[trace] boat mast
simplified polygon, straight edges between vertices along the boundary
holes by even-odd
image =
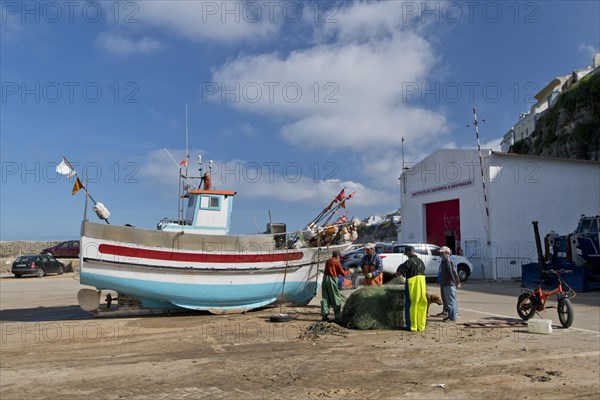
[[[186,151],[185,160],[185,171],[183,175],[180,166],[180,174],[178,212],[179,222],[183,226],[185,217],[184,212],[185,201],[184,197],[186,193],[189,188],[188,167],[189,163],[189,142],[188,119],[188,105],[189,104],[185,103],[185,147]]]
[[[188,178],[188,174],[189,156],[189,145],[188,122],[188,107],[187,102],[185,106],[186,114],[186,156],[185,175],[186,179]]]

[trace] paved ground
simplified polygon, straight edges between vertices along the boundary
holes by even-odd
[[[439,318],[430,318],[426,332],[342,330],[340,334],[306,335],[306,329],[320,319],[317,298],[308,307],[284,309],[296,317],[294,321],[281,324],[268,323],[269,315],[280,310],[269,309],[235,316],[215,316],[205,314],[136,318],[93,319],[77,307],[76,293],[82,287],[70,275],[17,279],[6,277],[0,278],[0,395],[2,399],[63,397],[120,398],[325,398],[558,398],[597,399],[600,393],[600,292],[579,293],[574,300],[575,322],[567,331],[559,326],[555,309],[542,314],[554,321],[553,335],[530,334],[522,327],[471,328],[443,323]],[[502,322],[516,320],[515,302],[521,290],[516,282],[498,283],[467,281],[458,292],[461,321]],[[439,307],[434,305],[430,312],[439,313]]]

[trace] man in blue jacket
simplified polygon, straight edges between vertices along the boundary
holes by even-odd
[[[456,322],[458,316],[458,306],[456,298],[456,288],[460,286],[460,280],[457,272],[456,267],[450,257],[451,251],[447,246],[443,246],[441,249],[443,259],[442,260],[440,268],[440,281],[441,293],[443,298],[443,302],[448,312],[448,316],[444,318],[444,321]]]

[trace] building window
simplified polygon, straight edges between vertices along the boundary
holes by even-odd
[[[474,239],[470,240],[465,240],[464,243],[464,256],[468,258],[479,258],[479,240],[477,239]]]

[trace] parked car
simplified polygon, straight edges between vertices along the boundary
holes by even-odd
[[[56,245],[42,250],[41,254],[48,254],[52,255],[57,258],[79,258],[80,240],[72,240],[59,243]]]
[[[348,250],[341,254],[340,258],[340,262],[345,270],[352,268],[360,267],[360,264],[365,253],[364,245],[360,245],[359,249]],[[391,252],[394,246],[390,243],[382,243],[378,242],[375,246],[375,252],[380,255],[382,259],[386,257],[381,255],[380,253],[387,251]]]
[[[384,273],[389,274],[394,274],[400,264],[404,262],[408,258],[404,255],[404,251],[407,246],[413,246],[418,257],[422,259],[426,267],[425,274],[428,277],[437,277],[442,258],[441,254],[440,247],[432,244],[414,243],[408,243],[404,244],[398,244],[393,246],[392,253],[385,253],[381,255],[384,267]],[[451,258],[457,267],[458,274],[461,281],[466,281],[471,274],[473,269],[473,265],[467,258],[462,256],[452,255]]]
[[[389,253],[393,252],[393,248],[394,244],[393,242],[376,242],[375,245],[375,252],[378,254]]]
[[[35,275],[40,278],[49,273],[56,273],[60,275],[64,273],[65,269],[65,265],[61,262],[55,259],[52,255],[46,254],[35,254],[31,255],[21,255],[13,262],[11,271],[17,279],[24,275]]]
[[[347,253],[354,252],[354,251],[364,249],[364,244],[354,244],[352,245],[351,245],[343,251],[343,253]]]
[[[359,267],[365,252],[364,248],[360,249],[342,253],[340,257],[340,262],[345,270],[351,268],[355,268]]]

